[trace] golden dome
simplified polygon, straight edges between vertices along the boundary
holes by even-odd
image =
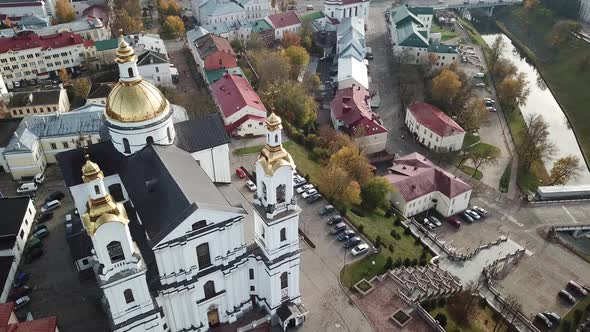
[[[104,178],[104,175],[99,166],[95,163],[90,160],[88,155],[86,153],[86,163],[83,165],[82,170],[82,178],[85,183],[95,180],[95,179]]]
[[[294,171],[296,167],[294,162],[290,154],[280,145],[276,147],[272,147],[267,144],[262,150],[260,155],[258,161],[262,167],[266,175],[271,175],[279,168],[283,166],[290,166]]]
[[[126,42],[122,34],[119,37],[119,41],[118,48],[116,52],[117,57],[115,61],[120,64],[132,61],[136,61],[136,60],[133,48]]]
[[[273,112],[268,118],[267,116],[266,124],[269,131],[273,131],[277,129],[282,129],[282,121],[280,117],[278,116]]]
[[[169,112],[169,102],[158,88],[152,84],[142,79],[134,82],[118,82],[111,91],[107,99],[106,112],[107,117],[114,120],[122,122],[138,122],[152,119],[166,112]]]

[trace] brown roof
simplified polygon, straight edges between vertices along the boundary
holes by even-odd
[[[442,137],[452,136],[465,132],[455,121],[435,106],[423,102],[412,104],[408,109],[413,115],[418,123],[424,126]]]
[[[61,89],[55,89],[53,90],[46,90],[38,91],[22,92],[14,93],[8,105],[9,108],[29,106],[50,105],[54,105],[59,103]]]
[[[229,42],[225,39],[221,37],[217,36],[213,34],[206,34],[195,41],[201,59],[205,59],[212,54],[218,51],[220,51],[231,54],[235,56],[235,54]]]
[[[285,12],[271,15],[267,16],[271,23],[274,28],[281,28],[298,24],[301,24],[301,21],[295,11],[289,11]]]
[[[360,86],[354,86],[339,90],[331,104],[331,109],[335,118],[344,123],[349,134],[355,134],[360,133],[364,136],[368,136],[388,131],[383,127],[378,118],[372,111],[368,102],[370,99],[370,92]]]

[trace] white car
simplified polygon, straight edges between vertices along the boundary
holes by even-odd
[[[491,112],[497,112],[497,109],[493,106],[487,106],[486,109]]]
[[[34,182],[37,184],[43,184],[43,183],[45,179],[45,174],[43,173],[39,173],[34,176]]]
[[[36,192],[38,188],[36,183],[32,182],[28,182],[30,183],[24,183],[17,189],[17,193],[20,194],[26,194]]]
[[[484,73],[480,72],[477,73],[473,76],[476,78],[482,78],[486,75]]]
[[[357,256],[364,253],[368,251],[369,245],[365,243],[362,243],[358,245],[351,250],[351,254],[354,256]]]
[[[439,219],[434,216],[430,216],[429,218],[430,218],[432,224],[433,224],[437,227],[443,226],[442,225],[442,224]]]
[[[305,192],[302,194],[302,198],[306,199],[307,198],[318,193],[316,189],[309,189],[309,190]]]
[[[484,98],[484,102],[492,104],[492,105],[496,103],[495,102],[493,99],[489,98]]]
[[[306,184],[296,189],[296,191],[298,194],[302,194],[304,192],[314,188],[315,187],[311,184]]]
[[[481,216],[479,214],[472,210],[468,209],[464,211],[469,214],[472,218],[476,220],[480,220],[481,218]]]
[[[484,88],[486,86],[485,83],[478,83],[474,85],[479,88]]]
[[[256,186],[251,180],[247,180],[246,182],[246,186],[247,186],[249,190],[253,192],[256,191],[257,187]]]

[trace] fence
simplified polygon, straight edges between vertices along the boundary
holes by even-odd
[[[267,315],[267,316],[251,322],[247,325],[242,327],[239,327],[235,330],[238,332],[244,332],[249,331],[262,325],[268,323],[271,319],[270,315]]]

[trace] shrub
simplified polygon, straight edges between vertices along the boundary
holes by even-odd
[[[328,149],[317,147],[315,147],[310,155],[310,158],[315,161],[320,161],[329,159],[330,155],[330,151]]]
[[[420,244],[420,237],[419,236],[415,238],[415,242],[416,244]]]
[[[431,309],[431,305],[430,301],[426,300],[428,301],[424,301],[421,305],[426,311],[430,311]]]
[[[378,250],[380,248],[382,244],[382,240],[380,236],[378,235],[376,238],[375,242],[375,246]]]
[[[409,227],[404,229],[404,234],[408,235],[411,234],[411,231]]]
[[[366,216],[365,215],[364,211],[354,207],[350,209],[352,210],[351,211],[358,216],[362,217]]]
[[[418,260],[416,259],[412,259],[411,262],[411,266],[415,266],[418,265]]]
[[[395,267],[397,268],[402,266],[402,260],[399,258],[395,261],[394,266]]]
[[[385,269],[388,270],[392,270],[393,266],[393,261],[391,257],[388,257],[385,265]]]
[[[392,230],[391,230],[390,234],[394,239],[399,240],[401,239],[401,237],[398,232],[394,229]]]
[[[394,251],[394,247],[393,244],[389,244],[388,248],[391,253],[395,252]]]
[[[447,319],[446,315],[442,313],[438,313],[435,317],[435,321],[436,319],[440,325],[444,328],[445,327],[447,323]]]
[[[314,134],[308,134],[304,139],[304,144],[307,149],[312,150],[315,148],[318,141],[318,136]]]
[[[582,317],[582,311],[578,309],[576,309],[573,314],[573,319],[574,325],[577,325],[580,321]]]
[[[365,225],[359,225],[358,228],[359,233],[363,234],[364,226]]]
[[[305,174],[304,178],[305,178],[308,183],[310,181],[310,177],[309,174]]]
[[[424,259],[420,259],[419,265],[424,266],[428,265],[427,264],[427,261],[425,257]]]
[[[446,302],[446,298],[440,298],[438,302],[438,306],[440,307],[444,307],[445,306],[447,301]]]
[[[487,306],[487,302],[485,298],[481,297],[483,298],[480,298],[479,303],[479,305],[483,308],[485,308]]]
[[[401,220],[400,218],[396,217],[395,217],[394,221],[394,225],[396,226],[400,226],[402,225]]]
[[[387,209],[385,213],[385,217],[388,218],[392,217],[392,213],[390,209]]]
[[[411,260],[409,258],[405,258],[403,262],[403,264],[405,267],[409,267],[411,263]]]

